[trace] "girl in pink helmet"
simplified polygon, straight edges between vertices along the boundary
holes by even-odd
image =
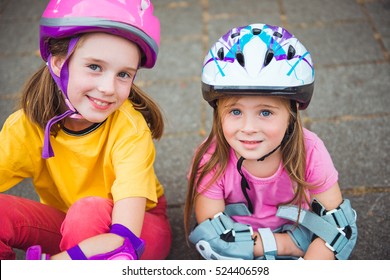
[[[202,72],[202,90],[204,99],[214,108],[212,129],[208,137],[200,146],[195,153],[189,179],[185,213],[186,229],[190,240],[205,259],[296,259],[302,257],[306,259],[345,259],[349,257],[357,239],[356,215],[348,200],[343,200],[338,183],[338,173],[324,144],[317,135],[303,127],[299,112],[307,108],[312,97],[314,85],[314,69],[311,55],[298,39],[282,27],[258,23],[235,28],[229,31],[216,42],[205,57]],[[196,215],[197,225],[190,234],[192,212]]]
[[[40,52],[46,64],[37,71],[28,82],[23,90],[22,109],[12,114],[5,123],[0,134],[0,191],[6,191],[25,178],[31,178],[40,202],[0,193],[0,215],[2,223],[0,230],[0,259],[15,259],[13,248],[27,250],[26,259],[165,259],[169,253],[171,242],[171,231],[166,212],[167,206],[163,187],[154,173],[155,148],[152,140],[162,137],[164,125],[162,115],[157,105],[133,82],[139,68],[152,68],[156,62],[160,38],[160,21],[154,16],[152,3],[148,0],[73,0],[61,1],[51,0],[46,8],[40,22]]]

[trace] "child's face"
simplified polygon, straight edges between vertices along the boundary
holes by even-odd
[[[256,160],[270,152],[280,144],[285,134],[289,121],[290,114],[288,108],[289,101],[277,97],[257,96],[247,96],[238,98],[229,98],[218,103],[218,106],[222,106],[222,127],[225,138],[231,147],[235,150],[238,157],[242,156],[248,160]],[[273,155],[276,156],[278,152]]]
[[[75,130],[83,129],[89,126],[93,123],[99,123],[103,121],[112,113],[120,107],[128,97],[140,60],[140,52],[137,46],[133,43],[121,37],[103,33],[91,33],[82,38],[81,44],[76,49],[69,62],[69,71],[68,98],[75,109],[85,118],[81,120],[68,118],[64,124],[69,128]]]

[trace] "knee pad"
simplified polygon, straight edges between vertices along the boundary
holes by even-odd
[[[326,210],[321,203],[313,199],[312,206],[313,211],[312,211],[302,209],[298,216],[298,207],[292,205],[280,206],[277,212],[277,216],[283,218],[296,222],[306,228],[319,237],[324,240],[327,247],[334,252],[336,258],[340,260],[348,259],[356,243],[358,234],[356,222],[357,218],[356,211],[352,208],[349,200],[345,199],[337,208],[329,211]]]

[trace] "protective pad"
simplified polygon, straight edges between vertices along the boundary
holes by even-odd
[[[227,216],[231,217],[232,216],[249,216],[252,214],[244,203],[235,203],[233,204],[229,204],[225,206],[224,212]]]
[[[312,242],[313,234],[310,230],[301,225],[285,224],[287,225],[283,225],[280,231],[281,232],[287,232],[287,233],[293,241],[298,248],[304,252],[306,252],[311,242]]]
[[[196,248],[203,258],[207,260],[229,260],[238,259],[236,258],[232,258],[221,255],[214,251],[210,245],[207,241],[202,240],[197,243],[196,244]]]
[[[317,201],[312,201],[315,203],[315,207],[320,208],[318,212],[320,215],[302,208],[298,218],[298,206],[292,205],[280,206],[277,212],[277,216],[283,218],[293,221],[297,221],[301,225],[305,227],[325,241],[328,248],[333,251],[337,259],[348,259],[356,243],[357,238],[356,213],[351,207],[349,200],[345,199],[339,207],[330,211],[326,211],[324,207]]]
[[[251,227],[247,225],[236,223],[229,217],[223,213],[219,213],[212,219],[206,220],[197,226],[190,234],[189,239],[191,243],[195,244],[198,251],[205,259],[253,259],[253,248],[254,244],[252,237],[253,232]]]
[[[139,238],[126,227],[120,224],[113,224],[111,227],[110,232],[118,235],[125,238],[128,238],[136,252],[139,259],[144,251],[145,246],[145,242],[141,239]]]
[[[35,245],[30,247],[29,247],[26,252],[26,260],[48,260],[50,259],[50,255],[48,254],[42,253],[42,249],[40,245]]]
[[[264,258],[267,260],[275,260],[275,259],[277,255],[277,247],[275,238],[273,232],[269,229],[271,228],[259,228],[258,231],[262,240],[263,249],[264,253]]]
[[[90,257],[89,260],[135,260],[139,259],[136,252],[133,247],[133,246],[127,236],[124,240],[124,241],[123,245],[117,248],[112,251],[106,253],[95,255]]]

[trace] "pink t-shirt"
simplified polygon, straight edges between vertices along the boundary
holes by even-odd
[[[291,200],[294,195],[292,183],[281,162],[278,170],[271,177],[265,178],[259,178],[252,175],[242,166],[242,171],[250,187],[248,194],[253,205],[254,213],[250,216],[234,216],[234,220],[238,222],[251,225],[254,229],[268,227],[273,230],[287,223],[287,220],[276,217],[276,212],[279,204],[284,203]],[[314,133],[304,128],[304,138],[306,150],[306,168],[305,179],[308,183],[319,186],[307,192],[309,195],[324,192],[332,186],[338,181],[338,173],[326,148],[322,140]],[[202,181],[198,188],[198,192],[204,191],[202,194],[212,199],[224,199],[226,205],[229,204],[243,202],[246,204],[246,200],[241,189],[241,176],[238,172],[236,167],[238,159],[231,148],[230,155],[230,159],[225,172],[215,183],[206,190],[204,190],[205,183],[209,181],[213,175],[211,171]],[[202,162],[209,160],[211,154],[215,149],[215,145],[210,147],[209,152],[203,156]]]

